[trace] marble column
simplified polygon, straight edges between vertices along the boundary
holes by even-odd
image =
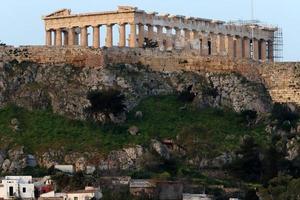
[[[136,43],[136,24],[132,23],[131,25],[130,23],[130,45],[128,45],[132,48],[135,48],[137,46]]]
[[[80,45],[84,47],[88,46],[88,42],[87,27],[85,26],[83,27],[81,27],[81,31],[80,40],[81,44]]]
[[[202,45],[201,50],[201,55],[206,56],[210,55],[209,54],[208,39],[208,34],[203,32],[201,34],[202,43],[201,47]]]
[[[225,44],[227,55],[228,57],[233,58],[234,56],[234,45],[233,36],[229,35],[226,35],[225,38]]]
[[[68,36],[69,34],[68,39],[68,45],[71,46],[75,44],[75,31],[73,27],[72,27],[68,29]]]
[[[56,46],[62,46],[62,30],[61,29],[57,29],[56,32]]]
[[[255,60],[259,60],[259,41],[258,40],[254,38],[253,41],[253,59]]]
[[[106,27],[107,27],[106,30],[106,47],[112,47],[113,45],[113,25],[111,24],[107,24]]]
[[[51,30],[47,30],[46,33],[46,43],[45,44],[49,46],[52,45],[52,34],[51,36],[52,31]]]
[[[265,40],[260,40],[260,45],[261,51],[260,49],[261,55],[261,60],[264,61],[267,59],[267,55],[266,57],[267,52],[265,51],[267,51],[266,42]]]
[[[268,43],[268,60],[272,62],[273,60],[274,62],[274,45],[273,41],[269,40]]]
[[[145,35],[144,25],[142,24],[138,24],[138,33],[139,31],[138,36],[138,45],[139,47],[143,47],[144,43],[144,33]]]
[[[119,24],[119,47],[125,47],[126,45],[126,24]]]
[[[63,42],[64,40],[64,44],[62,45],[67,46],[69,45],[69,41],[68,37],[69,39],[68,31],[63,31],[63,35],[64,39]]]
[[[172,32],[172,28],[170,27],[165,27],[166,29],[166,37],[167,35],[166,42],[166,48],[167,50],[171,50],[173,49],[173,45]]]
[[[157,28],[157,34],[156,38],[157,36],[157,40],[159,47],[159,49],[164,49],[163,40],[162,36],[163,32],[163,27],[158,25]]]
[[[244,37],[242,41],[243,43],[242,47],[243,49],[242,57],[247,59],[250,58],[250,39],[246,37]]]
[[[93,27],[93,47],[95,48],[99,48],[100,46],[100,26],[98,25],[94,26]]]
[[[219,55],[224,56],[226,55],[225,39],[225,36],[222,34],[218,34],[218,46],[219,52],[218,50]]]
[[[153,25],[149,24],[147,25],[148,29],[148,39],[149,39],[153,40],[154,38],[154,29]]]
[[[234,37],[236,38],[236,48],[235,46],[236,50],[235,49],[236,52],[236,58],[241,59],[242,57],[242,38],[238,36]]]
[[[211,54],[214,55],[218,55],[218,37],[217,37],[218,35],[214,33],[210,33],[211,43]]]
[[[192,48],[191,47],[190,43],[191,31],[189,29],[184,29],[184,34],[186,47],[188,49]]]

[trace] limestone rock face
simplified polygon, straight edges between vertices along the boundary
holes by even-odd
[[[167,147],[167,146],[156,140],[152,140],[150,145],[150,149],[151,148],[158,154],[163,158],[167,160],[169,160],[171,156],[169,151]]]
[[[54,66],[50,65],[46,66],[42,66],[34,63],[26,62],[19,63],[13,61],[9,63],[1,63],[4,65],[0,69],[0,108],[9,103],[14,103],[19,106],[29,109],[43,109],[51,107],[54,112],[66,116],[70,118],[84,120],[89,117],[87,109],[90,105],[87,95],[89,91],[117,88],[126,96],[125,104],[128,111],[137,105],[142,98],[153,95],[160,95],[171,94],[185,89],[191,87],[191,91],[196,95],[195,104],[202,106],[230,107],[237,111],[248,109],[252,109],[261,112],[265,112],[269,110],[271,100],[267,92],[262,85],[250,82],[239,75],[231,73],[226,74],[212,73],[188,72],[162,72],[152,71],[145,67],[125,64],[121,65],[106,66],[105,68],[78,68],[68,65]],[[109,114],[110,121],[117,123],[124,121],[124,115],[116,116]],[[104,120],[99,116],[94,119],[98,121]],[[143,113],[137,113],[137,117],[141,118]]]
[[[297,158],[300,154],[300,138],[298,137],[296,137],[287,142],[286,146],[287,150],[287,154],[286,159],[291,161]]]

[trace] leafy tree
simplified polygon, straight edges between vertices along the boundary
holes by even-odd
[[[103,91],[92,91],[88,93],[87,98],[91,102],[91,106],[87,108],[88,113],[93,114],[98,113],[102,113],[106,115],[107,117],[110,113],[117,114],[118,114],[124,111],[126,107],[124,103],[125,99],[125,97],[120,91],[116,90],[105,90]]]
[[[235,173],[243,179],[247,181],[257,181],[261,178],[262,168],[262,164],[259,157],[260,153],[259,147],[258,145],[252,137],[249,136],[244,138],[240,148],[237,152],[237,154],[241,155],[239,157],[236,161],[231,164],[231,167],[234,173]]]
[[[272,110],[272,118],[278,120],[278,126],[284,130],[285,130],[289,131],[291,128],[299,118],[299,115],[295,112],[292,111],[287,104],[279,103],[275,103]]]

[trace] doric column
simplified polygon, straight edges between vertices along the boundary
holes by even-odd
[[[126,24],[119,24],[119,47],[125,47],[126,45]]]
[[[208,50],[209,52],[208,41],[208,37],[207,33],[201,33],[201,38],[202,42],[201,47],[202,45],[201,50],[201,55],[206,56],[210,55],[209,54]]]
[[[170,27],[165,27],[166,29],[166,37],[167,35],[166,42],[166,49],[168,50],[172,50],[173,48],[172,33],[172,28]]]
[[[145,35],[144,25],[142,24],[138,24],[138,33],[139,31],[138,36],[138,45],[139,47],[143,47],[144,43],[144,33]]]
[[[46,30],[46,40],[45,44],[49,46],[52,45],[52,39],[51,30]]]
[[[246,37],[243,38],[243,42],[242,46],[243,50],[242,57],[244,58],[248,58],[246,59],[250,58],[250,39]]]
[[[274,48],[273,44],[274,46],[273,41],[269,40],[268,43],[268,60],[272,62],[273,60],[274,62]]]
[[[56,44],[55,42],[56,46],[62,46],[62,33],[61,29],[57,29],[56,32]]]
[[[227,54],[226,51],[225,40],[225,36],[222,34],[218,34],[218,48],[219,52],[218,50],[219,55],[224,56]]]
[[[260,49],[261,55],[261,60],[264,61],[267,59],[267,55],[266,57],[267,51],[266,53],[267,50],[266,45],[266,41],[264,40],[260,40],[260,45],[261,51]]]
[[[53,32],[53,45],[56,46],[56,39],[57,41],[56,37],[57,39],[57,34],[55,30]]]
[[[254,38],[253,41],[253,59],[255,60],[259,60],[259,41],[258,40]]]
[[[81,34],[80,38],[81,36],[80,40],[81,44],[80,45],[84,47],[88,46],[88,42],[87,27],[85,26],[83,27],[81,27]]]
[[[136,46],[136,25],[137,24],[134,23],[130,24],[130,46],[131,48],[135,48]]]
[[[75,32],[75,34],[74,45],[79,45],[79,33]]]
[[[153,25],[149,24],[147,25],[148,29],[148,39],[149,39],[153,40],[154,38],[154,31],[153,27],[154,29]]]
[[[94,26],[93,27],[93,47],[95,48],[99,48],[100,46],[100,29],[99,31],[100,26],[98,25]]]
[[[214,55],[218,55],[218,39],[217,34],[213,33],[210,33],[211,43],[211,54]]]
[[[233,58],[234,56],[234,45],[233,36],[229,35],[225,36],[225,46],[227,54],[228,57]]]
[[[69,43],[68,39],[69,41],[68,37],[69,39],[68,32],[67,31],[63,31],[64,42],[64,46],[68,46],[69,45],[68,41]]]
[[[69,34],[68,39],[68,45],[71,46],[75,44],[75,32],[73,27],[72,27],[68,29],[68,36]]]
[[[106,32],[106,47],[112,47],[113,45],[113,32],[112,28],[113,30],[113,25],[111,24],[107,24],[106,27],[107,27]]]
[[[160,49],[164,48],[162,35],[163,33],[163,27],[158,25],[157,26],[157,41]]]
[[[238,36],[236,36],[236,48],[235,46],[236,50],[236,58],[241,59],[242,57],[242,38]]]
[[[185,40],[186,48],[190,49],[191,45],[190,47],[190,43],[191,31],[188,29],[184,29],[184,36]]]

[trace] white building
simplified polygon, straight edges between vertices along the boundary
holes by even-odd
[[[192,194],[184,193],[183,196],[183,200],[211,200],[213,199],[212,196],[205,194]]]
[[[103,196],[101,191],[100,188],[88,187],[87,186],[84,190],[74,191],[75,192],[61,193],[55,193],[54,191],[43,194],[40,196],[39,200],[57,199],[62,200],[88,200],[93,199],[98,200],[102,198]]]
[[[7,199],[21,198],[24,199],[33,199],[35,198],[34,193],[34,185],[32,182],[32,177],[30,176],[6,176],[2,181],[2,183],[0,185],[0,198]]]
[[[98,200],[102,198],[103,196],[101,190],[98,188],[90,187],[86,187],[85,190],[81,190],[73,192],[68,192],[67,195],[67,200],[88,200],[93,198],[94,199]]]

